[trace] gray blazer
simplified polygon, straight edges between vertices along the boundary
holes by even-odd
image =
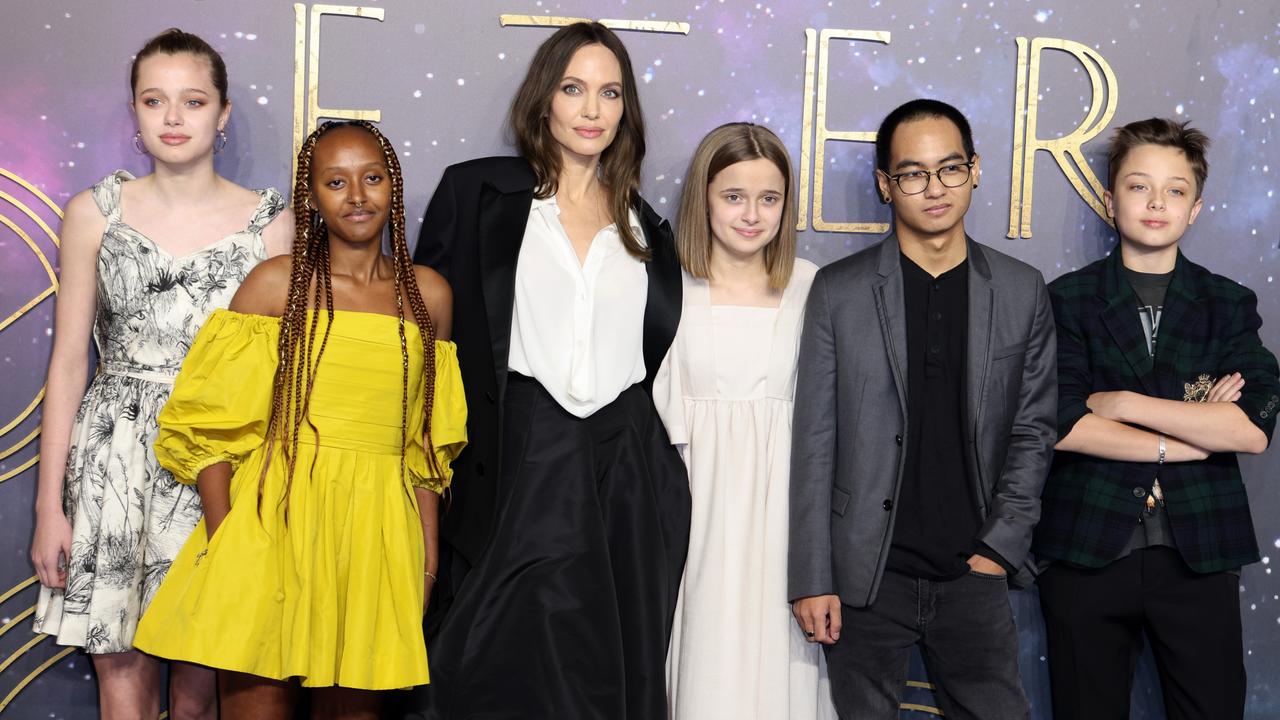
[[[898,493],[904,468],[907,402],[906,331],[903,284],[897,238],[891,234],[884,242],[820,269],[812,285],[803,325],[794,408],[788,582],[790,599],[837,593],[843,604],[863,608],[874,601],[892,541]],[[978,538],[1018,570],[1013,581],[1027,584],[1034,575],[1027,557],[1056,438],[1056,355],[1054,323],[1047,289],[1040,272],[1028,265],[967,238],[969,303],[965,455],[984,521]]]

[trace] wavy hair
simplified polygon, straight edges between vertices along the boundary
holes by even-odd
[[[599,177],[609,196],[609,210],[625,248],[635,258],[646,261],[652,256],[632,229],[628,220],[630,210],[639,196],[641,166],[646,151],[644,121],[631,63],[627,50],[615,33],[597,22],[579,22],[562,27],[539,47],[513,100],[508,119],[510,130],[523,158],[530,163],[538,183],[534,194],[543,200],[556,192],[562,161],[560,145],[551,134],[548,122],[552,99],[574,54],[585,45],[600,44],[614,55],[621,67],[623,112],[615,138],[600,156]]]

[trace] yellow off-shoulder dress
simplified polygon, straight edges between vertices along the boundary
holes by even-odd
[[[287,504],[283,502],[287,473],[285,456],[277,445],[263,482],[261,504],[257,502],[278,352],[279,319],[220,310],[213,313],[198,334],[158,420],[157,458],[180,482],[194,483],[200,470],[223,460],[232,463],[231,510],[210,540],[202,520],[181,551],[138,626],[134,646],[152,655],[277,679],[299,677],[305,687],[339,686],[373,690],[404,688],[429,682],[422,626],[424,546],[414,486],[442,492],[451,477],[450,463],[466,443],[466,407],[454,344],[437,340],[431,432],[442,477],[431,474],[423,442],[423,351],[417,326],[405,323],[409,361],[407,477],[401,477],[402,355],[396,316],[338,310],[314,380],[309,423],[304,420]],[[328,313],[320,312],[316,338],[322,337]]]

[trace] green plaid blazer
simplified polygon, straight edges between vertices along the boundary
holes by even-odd
[[[1185,387],[1203,374],[1215,379],[1228,372],[1240,372],[1246,382],[1238,405],[1270,440],[1280,408],[1280,373],[1275,356],[1264,347],[1257,332],[1261,325],[1255,293],[1242,285],[1212,273],[1179,254],[1164,303],[1154,359],[1149,352],[1137,309],[1138,301],[1125,277],[1118,248],[1110,256],[1055,280],[1049,288],[1057,328],[1059,437],[1065,437],[1088,410],[1086,400],[1093,391],[1127,390],[1167,399],[1184,400]],[[1127,545],[1146,498],[1134,488],[1149,490],[1158,470],[1155,463],[1128,463],[1057,451],[1042,497],[1042,514],[1031,549],[1042,560],[1057,560],[1084,567],[1100,567],[1114,560]],[[1246,493],[1235,453],[1215,453],[1204,461],[1167,464],[1158,472],[1177,549],[1192,570],[1205,573],[1235,568],[1260,559]]]

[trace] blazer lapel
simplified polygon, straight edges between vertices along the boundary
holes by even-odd
[[[1120,257],[1120,251],[1117,246],[1103,268],[1104,275],[1100,284],[1099,295],[1106,305],[1100,314],[1100,319],[1111,335],[1116,347],[1128,363],[1146,394],[1152,394],[1154,389],[1151,385],[1151,374],[1154,366],[1138,313],[1137,298],[1127,280],[1122,277],[1123,267]],[[1161,325],[1165,325],[1166,319],[1161,319]]]
[[[1163,304],[1154,361],[1161,369],[1159,376],[1162,380],[1167,379],[1171,386],[1159,388],[1162,398],[1181,399],[1184,390],[1183,383],[1196,383],[1197,377],[1184,377],[1189,369],[1178,367],[1178,356],[1184,353],[1184,348],[1207,336],[1208,313],[1200,300],[1201,292],[1195,267],[1179,252],[1176,262],[1174,273]],[[1191,355],[1197,351],[1192,347]]]
[[[494,369],[499,399],[504,397],[508,363],[516,267],[533,197],[533,186],[502,189],[487,181],[482,188],[480,217],[478,222],[480,274],[493,353]]]
[[[907,417],[907,379],[905,369],[907,353],[904,288],[899,256],[900,250],[896,236],[892,234],[881,243],[878,267],[879,281],[874,288],[876,307],[885,346],[889,351],[893,375],[903,417]]]
[[[683,289],[679,262],[675,251],[673,237],[669,223],[660,217],[642,200],[636,207],[652,257],[645,265],[648,279],[646,304],[643,323],[643,353],[646,371],[644,386],[650,392],[655,375],[675,336],[680,321]]]
[[[980,247],[966,236],[968,266],[968,299],[967,368],[966,381],[968,426],[966,430],[966,440],[975,437],[980,422],[987,372],[990,364],[991,340],[995,320],[994,291],[990,267]]]

